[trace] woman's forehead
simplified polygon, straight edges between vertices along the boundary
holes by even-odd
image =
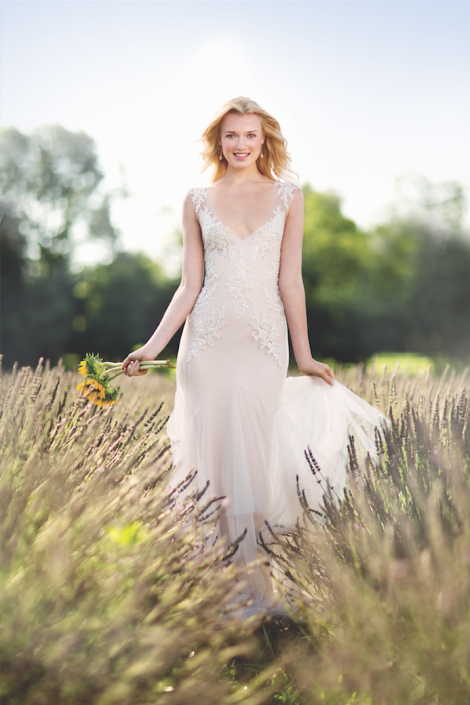
[[[256,114],[239,114],[229,113],[224,116],[222,123],[222,131],[261,131],[261,124],[259,118]]]

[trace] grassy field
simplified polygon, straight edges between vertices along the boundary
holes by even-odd
[[[380,464],[360,463],[350,447],[350,484],[343,506],[327,496],[321,525],[299,498],[301,517],[296,534],[270,541],[272,566],[292,604],[292,620],[240,622],[230,606],[237,593],[236,573],[224,546],[211,534],[217,505],[200,495],[178,503],[179,490],[169,492],[166,486],[170,460],[164,425],[172,404],[174,381],[169,374],[150,374],[139,380],[122,379],[120,400],[114,408],[99,410],[77,394],[78,374],[60,367],[16,370],[2,377],[0,430],[2,563],[1,572],[1,698],[7,705],[125,705],[163,703],[222,705],[245,703],[404,705],[408,703],[463,705],[470,701],[470,441],[468,373],[449,369],[437,377],[429,367],[377,362],[336,371],[339,380],[391,416],[392,430],[375,438],[383,456]]]

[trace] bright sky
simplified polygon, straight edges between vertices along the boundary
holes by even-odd
[[[2,124],[27,132],[44,123],[58,123],[73,131],[83,130],[95,139],[109,189],[120,182],[120,164],[124,167],[131,197],[113,207],[113,221],[122,233],[122,246],[158,256],[180,218],[181,202],[188,188],[207,183],[200,175],[199,137],[214,111],[228,99],[240,95],[250,96],[279,119],[302,184],[308,181],[315,189],[335,189],[343,199],[343,211],[365,228],[380,219],[393,196],[395,178],[413,170],[434,181],[457,180],[470,187],[470,2],[445,1],[259,1],[80,1],[2,1]]]

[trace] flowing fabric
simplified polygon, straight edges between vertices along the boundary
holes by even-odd
[[[290,205],[300,189],[295,185],[275,182],[273,186],[271,218],[243,239],[219,219],[213,206],[211,188],[193,189],[190,194],[201,229],[204,247],[205,271],[204,285],[184,328],[178,353],[175,407],[167,425],[175,468],[170,481],[173,486],[195,468],[197,488],[202,489],[209,480],[211,494],[228,497],[229,503],[221,519],[221,528],[232,542],[247,529],[247,535],[240,545],[238,561],[246,565],[260,557],[256,536],[267,520],[276,532],[292,531],[301,510],[296,490],[296,475],[312,509],[319,509],[328,484],[341,500],[346,480],[348,439],[351,433],[370,456],[375,457],[374,429],[387,421],[378,411],[336,381],[332,387],[317,377],[286,377],[289,358],[286,320],[278,285],[282,238]],[[272,593],[269,578],[259,568],[251,571],[248,578],[255,611],[269,605]],[[314,477],[303,455],[308,446],[322,472]]]

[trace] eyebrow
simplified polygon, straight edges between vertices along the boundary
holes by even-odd
[[[236,131],[232,130],[226,130],[225,129],[224,134],[228,134],[231,133],[236,134]],[[248,130],[245,132],[252,133],[256,133],[259,131],[256,129],[251,129],[253,130]]]

